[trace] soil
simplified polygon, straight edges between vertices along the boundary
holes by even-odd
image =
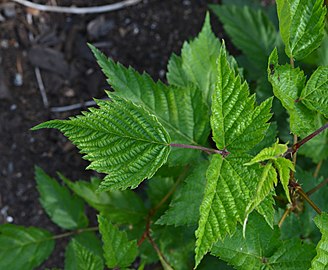
[[[136,5],[106,14],[86,15],[75,15],[39,12],[5,1],[0,2],[0,224],[6,222],[28,226],[36,226],[45,228],[55,233],[62,232],[49,219],[43,211],[38,200],[38,193],[35,187],[34,166],[38,165],[54,177],[58,170],[70,179],[88,179],[95,172],[85,171],[87,164],[75,148],[58,131],[48,130],[33,132],[28,129],[41,122],[56,118],[63,119],[80,112],[84,107],[73,111],[53,112],[53,107],[64,106],[84,102],[92,99],[105,97],[103,89],[109,88],[86,43],[90,42],[96,45],[110,57],[123,64],[132,66],[141,72],[145,70],[155,79],[165,80],[166,65],[172,52],[179,53],[184,41],[195,37],[201,28],[209,2],[216,3],[220,1],[186,0],[145,0]],[[40,270],[49,267],[63,267],[64,245],[66,241],[60,241],[49,261],[41,266]],[[103,0],[86,1],[78,0],[48,0],[35,3],[84,6],[87,1],[95,6],[116,2]],[[49,105],[45,106],[39,88],[35,72],[39,67]],[[213,29],[223,38],[222,29],[217,20],[212,15]]]

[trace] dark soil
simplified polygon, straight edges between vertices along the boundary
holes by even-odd
[[[184,41],[195,37],[201,28],[207,7],[207,2],[215,3],[219,1],[187,0],[144,0],[141,4],[105,14],[89,15],[73,15],[38,12],[4,1],[0,5],[0,217],[0,223],[10,222],[15,224],[44,227],[55,233],[61,232],[44,213],[39,203],[34,178],[34,165],[40,166],[53,177],[58,170],[71,179],[87,179],[94,173],[84,170],[87,164],[75,148],[59,132],[51,130],[32,132],[30,128],[43,121],[56,118],[64,119],[71,115],[79,113],[81,109],[59,113],[51,112],[53,107],[70,105],[90,100],[94,97],[100,98],[105,97],[103,89],[109,88],[86,43],[94,43],[109,56],[125,65],[131,65],[139,71],[146,71],[155,79],[165,80],[166,66],[171,52],[179,53]],[[63,243],[58,243],[55,253],[43,267],[63,267]],[[69,5],[84,6],[86,2],[98,5],[115,2],[103,0],[86,1],[78,0],[57,0],[58,5]],[[49,103],[47,108],[43,103],[35,73],[35,67],[39,67]],[[212,18],[214,31],[220,33],[218,21]],[[28,14],[32,15],[32,22],[28,23]],[[35,1],[50,4],[56,1],[44,1]],[[33,35],[33,40],[28,36]]]

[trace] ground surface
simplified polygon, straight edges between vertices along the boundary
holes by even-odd
[[[60,230],[53,225],[41,209],[33,175],[35,165],[41,166],[45,171],[54,176],[58,170],[71,179],[88,179],[92,172],[84,172],[87,163],[83,161],[77,151],[58,131],[42,131],[34,132],[28,131],[31,127],[46,120],[57,118],[63,119],[73,114],[77,114],[80,110],[57,113],[50,111],[53,107],[69,105],[89,100],[93,97],[101,98],[105,96],[103,89],[108,87],[103,76],[86,45],[87,41],[96,44],[109,56],[125,65],[131,65],[139,71],[145,70],[155,79],[165,79],[166,65],[171,52],[178,53],[184,41],[196,36],[200,29],[206,12],[208,2],[215,3],[220,1],[186,0],[145,0],[141,3],[122,10],[100,15],[73,15],[42,13],[24,8],[18,5],[13,5],[7,1],[0,2],[0,212],[0,223],[11,222],[28,226],[41,226],[59,234]],[[86,2],[99,5],[115,2],[103,0],[86,1],[78,0],[70,1],[62,0],[52,1],[35,1],[50,4],[83,6]],[[43,268],[48,267],[63,266],[63,243],[59,243],[54,254]],[[49,104],[48,109],[44,106],[35,74],[35,67],[40,67],[42,79]],[[212,24],[215,32],[220,33],[220,27],[215,19]],[[19,75],[22,75],[22,84],[20,84]],[[28,20],[29,13],[32,21]]]

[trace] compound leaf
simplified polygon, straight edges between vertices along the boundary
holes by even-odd
[[[324,29],[326,9],[324,6],[324,0],[311,0],[307,1],[297,0],[276,0],[279,21],[279,25],[282,38],[285,45],[285,51],[288,56],[299,60],[304,58],[316,49],[320,45],[324,35]]]
[[[84,112],[82,116],[72,117],[68,120],[52,120],[38,125],[32,129],[51,128],[56,128],[63,132],[85,155],[84,158],[92,162],[87,169],[93,169],[99,172],[108,174],[101,183],[99,187],[99,190],[135,188],[146,178],[150,178],[166,161],[170,151],[170,137],[162,126],[157,120],[155,116],[149,114],[145,109],[115,95],[109,95],[112,101],[107,101],[97,100],[100,109],[91,108],[89,112]]]
[[[144,219],[147,214],[147,211],[141,198],[134,192],[130,190],[126,190],[122,191],[118,190],[104,191],[99,192],[97,190],[101,180],[96,178],[91,178],[91,182],[88,182],[80,180],[75,182],[71,181],[62,175],[60,173],[60,177],[73,192],[79,196],[84,200],[92,207],[100,212],[106,213],[110,220],[116,223],[122,224],[123,223],[131,224],[135,224]]]
[[[67,247],[65,257],[65,270],[72,270],[76,269],[87,270],[100,270],[104,268],[104,264],[102,258],[83,245],[78,241],[74,239],[72,239]]]
[[[297,239],[286,241],[279,240],[280,233],[278,227],[271,228],[266,223],[262,217],[255,213],[250,215],[246,231],[246,235],[244,239],[241,226],[239,226],[235,234],[231,237],[227,237],[224,241],[218,241],[213,247],[211,254],[219,257],[235,267],[235,269],[245,270],[262,269],[271,269],[276,270],[281,269],[296,270],[300,269],[304,270],[308,268],[313,257],[313,246],[303,243]]]
[[[35,177],[37,184],[37,188],[40,194],[40,202],[43,207],[53,222],[62,228],[70,230],[86,227],[88,224],[88,220],[84,212],[84,205],[83,201],[79,198],[71,195],[69,191],[66,187],[60,185],[56,180],[52,178],[43,171],[40,167],[35,167]]]
[[[315,223],[320,230],[321,234],[322,232],[322,237],[318,244],[316,248],[317,254],[313,260],[311,266],[310,270],[321,270],[327,269],[328,265],[328,214],[326,213],[322,213],[322,214],[315,217],[314,220]]]
[[[312,74],[301,94],[300,99],[304,104],[307,107],[311,110],[317,111],[322,114],[328,119],[328,67],[321,66]]]
[[[242,51],[246,55],[248,60],[260,71],[264,70],[267,64],[267,59],[277,42],[278,33],[273,24],[262,10],[255,10],[247,6],[223,5],[210,5],[210,7],[223,23],[224,28],[225,30],[231,38],[234,45]]]
[[[181,189],[177,190],[170,204],[170,207],[160,219],[155,223],[163,225],[173,225],[177,226],[188,225],[193,225],[197,224],[199,217],[199,207],[201,203],[203,196],[204,190],[206,183],[206,176],[205,174],[208,167],[208,161],[204,160],[195,167],[188,176],[185,180],[185,182]]]
[[[128,240],[127,233],[123,231],[121,231],[111,223],[108,219],[103,216],[98,216],[99,230],[102,236],[104,256],[106,261],[106,265],[110,268],[115,268],[117,267],[122,268],[130,266],[135,259],[138,253],[137,242],[136,240],[130,241]]]
[[[218,60],[218,82],[212,98],[212,107],[211,124],[213,132],[213,138],[217,145],[218,149],[226,149],[230,152],[237,151],[248,151],[263,139],[269,126],[267,122],[271,117],[270,111],[272,103],[272,98],[266,100],[259,106],[255,106],[255,95],[250,96],[249,89],[246,82],[242,83],[239,75],[235,75],[235,71],[231,67],[228,61],[224,44],[223,43]]]
[[[318,122],[314,114],[304,105],[300,99],[301,93],[305,85],[305,77],[303,72],[298,68],[293,68],[288,64],[280,66],[278,62],[278,56],[276,48],[269,57],[268,70],[268,76],[269,80],[272,85],[274,94],[280,101],[287,110],[290,116],[290,126],[291,132],[297,135],[305,135],[316,130]]]
[[[55,243],[50,232],[38,228],[32,227],[27,228],[20,226],[9,224],[0,225],[0,269],[10,269],[31,270],[37,268],[42,262],[46,260],[53,251]]]
[[[115,91],[116,95],[141,105],[148,111],[157,117],[158,121],[162,124],[167,131],[174,142],[177,143],[197,145],[204,145],[210,132],[208,121],[209,117],[209,110],[202,97],[202,93],[196,88],[191,86],[184,88],[173,86],[167,86],[159,81],[155,83],[148,74],[139,74],[132,67],[126,68],[108,58],[94,47],[89,45],[96,57],[99,64],[107,78],[109,83]],[[199,155],[199,151],[190,151],[186,152],[184,149],[174,148],[169,158],[170,163],[175,166],[179,163],[184,164],[188,163],[191,159]]]

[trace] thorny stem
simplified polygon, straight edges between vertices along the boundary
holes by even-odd
[[[90,228],[85,228],[76,230],[69,232],[53,236],[52,239],[54,240],[63,238],[68,237],[72,235],[80,234],[84,232],[93,231],[98,231],[98,227],[88,227]]]
[[[293,180],[291,179],[289,183],[299,194],[303,199],[307,201],[314,210],[319,214],[321,214],[321,210],[319,208],[309,197],[303,190],[299,184]]]
[[[224,157],[228,156],[230,154],[226,149],[222,150],[220,150],[209,148],[204,147],[200,146],[191,145],[183,144],[177,144],[173,143],[169,145],[172,147],[182,148],[193,149],[200,150],[205,152],[209,154],[215,153],[213,154],[219,154],[223,156]]]
[[[321,127],[306,137],[300,141],[296,143],[292,146],[288,148],[288,150],[282,155],[285,157],[287,157],[289,155],[294,156],[294,155],[302,145],[303,145],[316,136],[322,132],[326,129],[328,128],[328,123],[327,123]]]
[[[310,196],[324,186],[328,183],[328,178],[324,180],[316,186],[307,192],[305,193],[309,196]]]

